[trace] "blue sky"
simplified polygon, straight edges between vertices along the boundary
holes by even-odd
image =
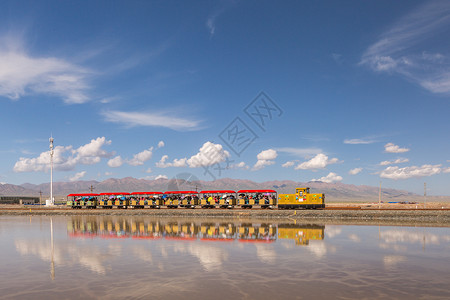
[[[153,1],[1,1],[0,6],[0,119],[1,131],[0,182],[17,184],[49,182],[48,139],[52,134],[55,140],[55,180],[62,181],[132,177],[154,179],[189,172],[204,180],[228,177],[259,181],[288,179],[298,181],[316,180],[354,184],[379,185],[422,193],[425,181],[430,195],[450,195],[448,184],[450,177],[449,135],[450,81],[450,3],[446,1],[246,1]]]

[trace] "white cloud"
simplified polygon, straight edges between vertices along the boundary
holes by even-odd
[[[25,155],[30,155],[34,154],[34,152],[27,150],[23,149],[25,150],[21,150],[21,153]]]
[[[391,161],[384,161],[380,162],[380,165],[383,166],[393,164],[397,164],[409,162],[409,159],[405,158],[398,158],[398,159]]]
[[[105,158],[110,156],[112,155],[102,148],[105,145],[111,145],[111,140],[107,141],[105,137],[98,137],[96,140],[92,139],[91,142],[78,148],[78,149],[74,151],[79,155],[81,160],[87,162],[91,160],[92,159],[96,160],[96,159],[101,157]]]
[[[273,247],[273,245],[265,244],[260,244],[256,243],[254,246],[256,247],[256,255],[258,258],[262,263],[273,264],[276,262],[277,254]]]
[[[211,14],[209,15],[207,20],[205,24],[210,34],[210,38],[211,37],[215,34],[216,27],[215,22],[216,24],[216,19],[232,5],[232,2],[223,2],[222,4],[223,6],[217,9]]]
[[[164,141],[159,141],[158,145],[156,146],[159,148],[161,148],[165,146],[165,145]]]
[[[410,149],[406,148],[400,148],[399,146],[392,143],[388,143],[384,146],[385,148],[385,152],[390,153],[402,153],[410,151]]]
[[[355,234],[352,234],[348,235],[348,238],[354,242],[359,243],[361,240],[359,236]]]
[[[397,62],[389,56],[376,56],[374,58],[372,67],[377,71],[388,71],[394,69],[396,66],[397,68]]]
[[[162,179],[167,179],[169,178],[165,175],[159,175],[155,177],[155,180]]]
[[[227,260],[228,254],[224,248],[220,247],[216,247],[211,244],[205,245],[207,244],[189,243],[175,243],[173,249],[175,253],[189,253],[193,256],[197,258],[204,269],[208,273],[214,271],[221,272],[223,263]]]
[[[342,142],[345,144],[371,144],[376,142],[375,140],[367,139],[346,139]]]
[[[268,149],[268,150],[261,151],[257,156],[257,161],[253,167],[253,170],[258,170],[263,168],[266,166],[271,165],[275,163],[273,160],[278,156],[277,151],[276,151],[272,149]]]
[[[187,160],[187,164],[192,168],[200,167],[205,166],[210,166],[219,163],[223,162],[230,156],[229,152],[223,149],[222,145],[213,143],[208,141],[200,148],[198,153]]]
[[[186,165],[186,160],[188,159],[184,158],[180,158],[182,159],[174,159],[172,163],[172,166],[175,167],[185,167]]]
[[[156,163],[156,166],[160,168],[175,167],[184,167],[188,166],[192,168],[202,167],[214,165],[223,162],[227,160],[230,155],[228,151],[224,150],[222,145],[213,143],[208,141],[200,148],[198,153],[192,156],[188,160],[187,158],[175,159],[171,162],[167,162],[169,155],[163,155],[159,162]]]
[[[312,253],[318,258],[321,258],[325,256],[328,250],[327,247],[328,246],[324,243],[310,243],[306,249]],[[334,250],[334,248],[335,247],[331,246],[331,250]]]
[[[153,147],[151,147],[138,153],[133,155],[134,156],[130,159],[122,159],[122,157],[121,156],[117,156],[113,158],[108,161],[108,166],[109,166],[114,168],[122,166],[125,162],[126,163],[132,166],[140,166],[144,164],[144,163],[152,158],[153,152]]]
[[[235,165],[237,166],[235,167],[242,168],[246,166],[245,162],[241,162]]]
[[[312,155],[316,155],[322,152],[322,149],[316,148],[302,148],[286,147],[283,147],[279,148],[275,148],[276,151],[289,154],[294,156],[301,157],[307,157]]]
[[[87,171],[81,171],[83,172],[79,172],[77,173],[69,179],[71,182],[76,181],[80,179],[85,176],[86,172]]]
[[[423,165],[421,166],[415,166],[400,168],[397,166],[391,166],[380,172],[380,177],[385,178],[397,180],[398,179],[407,179],[417,177],[421,177],[430,176],[441,173],[441,165]]]
[[[156,167],[160,168],[175,167],[185,167],[187,166],[186,162],[187,160],[186,158],[178,159],[174,159],[172,163],[166,161],[169,157],[168,155],[164,155],[160,160],[160,161],[156,163]]]
[[[450,64],[447,56],[437,52],[432,47],[437,44],[431,39],[445,39],[448,34],[448,28],[450,28],[450,2],[446,1],[428,1],[400,19],[388,30],[381,35],[378,41],[369,47],[362,56],[360,64],[365,65],[377,72],[385,72],[397,74],[404,77],[408,80],[416,83],[433,93],[450,93]]]
[[[83,103],[89,100],[87,93],[89,88],[88,77],[92,72],[85,68],[73,64],[68,61],[61,58],[51,57],[34,57],[27,53],[23,46],[23,42],[16,38],[4,37],[0,39],[0,95],[15,100],[27,95],[40,94],[50,95],[60,97],[67,103]]]
[[[448,168],[445,168],[441,171],[444,173],[450,173],[450,167],[446,167]]]
[[[406,257],[405,256],[397,255],[385,255],[383,258],[383,262],[386,268],[387,267],[392,267],[397,265],[398,264],[406,261]]]
[[[340,235],[342,232],[342,228],[334,226],[329,226],[325,232],[326,237],[330,238],[334,238],[336,236]]]
[[[441,242],[448,241],[448,236],[442,235],[438,235],[431,233],[424,233],[416,231],[411,231],[403,229],[392,229],[390,230],[382,231],[381,238],[386,245],[401,244],[407,243],[414,244],[422,244],[425,238],[427,243],[435,245],[439,245]]]
[[[104,175],[107,176],[112,176],[113,174],[113,172],[105,172]]]
[[[170,167],[173,166],[169,163],[166,163],[166,160],[170,157],[167,155],[163,155],[160,160],[160,161],[155,164],[158,168],[163,168]]]
[[[310,181],[319,181],[327,183],[329,183],[341,181],[343,180],[343,178],[335,173],[331,172],[326,176],[318,179],[313,179]]]
[[[103,149],[103,146],[112,144],[110,143],[112,142],[104,137],[99,137],[96,139],[92,139],[91,142],[74,150],[72,146],[56,146],[54,149],[54,154],[53,158],[55,170],[64,171],[69,171],[74,169],[78,164],[85,165],[92,165],[100,162],[102,158],[109,158],[112,154]],[[46,151],[41,153],[37,158],[25,158],[21,157],[15,164],[14,169],[15,172],[27,172],[46,171],[50,169],[50,151]]]
[[[282,163],[282,167],[286,168],[291,167],[295,164],[295,161],[289,161],[287,162],[283,164]]]
[[[355,169],[351,169],[348,173],[351,175],[355,175],[359,173],[364,169],[362,168],[353,168]]]
[[[150,147],[150,148],[143,151],[134,155],[132,159],[128,160],[127,161],[128,164],[133,166],[137,166],[142,165],[147,161],[151,159],[152,155],[153,147]]]
[[[152,169],[150,168],[149,168],[144,172],[148,173],[152,173]]]
[[[260,160],[272,160],[276,159],[277,155],[278,155],[276,151],[272,149],[268,149],[268,150],[261,151],[257,156],[257,159]]]
[[[103,104],[107,104],[112,102],[118,99],[117,97],[109,97],[101,99],[98,101]]]
[[[175,130],[195,130],[199,129],[200,122],[198,120],[194,120],[180,117],[177,117],[174,113],[166,112],[133,112],[111,111],[105,111],[101,113],[106,121],[116,123],[121,123],[125,124],[130,127],[141,126],[162,127],[169,128]]]
[[[122,158],[120,157],[122,156],[117,156],[113,158],[108,161],[107,164],[109,167],[116,168],[122,166],[124,162]]]
[[[70,266],[78,265],[100,275],[105,275],[107,269],[105,266],[105,260],[101,256],[105,256],[113,258],[119,256],[111,251],[101,251],[100,247],[90,246],[86,245],[86,251],[79,251],[78,247],[74,247],[73,244],[58,244],[56,247],[52,248],[51,244],[44,240],[37,237],[32,237],[25,239],[15,239],[14,242],[16,249],[23,257],[31,256],[29,259],[35,260],[34,256],[44,262],[53,262],[57,266],[67,265],[68,261]]]
[[[250,167],[248,165],[247,166],[245,162],[240,162],[236,164],[233,164],[231,167],[231,168],[238,169],[248,170]]]
[[[275,162],[274,161],[266,160],[258,160],[253,167],[253,170],[259,170],[267,166],[275,164]]]
[[[34,158],[25,158],[21,157],[15,164],[13,170],[16,172],[25,172],[42,171],[46,171],[50,169],[50,151],[46,151],[41,153],[38,157]],[[54,149],[54,161],[55,169],[59,170],[64,169],[72,169],[76,166],[73,164],[73,160],[68,161],[70,160],[63,156],[72,150],[72,146],[56,146]]]
[[[295,168],[296,170],[301,169],[322,169],[326,167],[326,166],[330,164],[334,164],[339,162],[340,161],[336,158],[329,159],[327,155],[320,153],[310,160],[302,163],[296,166]]]
[[[211,36],[214,35],[215,31],[215,18],[216,17],[212,16],[207,19],[206,25],[209,31]]]
[[[332,53],[331,56],[335,62],[339,65],[341,65],[343,61],[342,56],[342,54],[334,53]]]

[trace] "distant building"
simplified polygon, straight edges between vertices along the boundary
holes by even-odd
[[[19,196],[0,196],[0,204],[34,204],[39,203],[39,197]]]

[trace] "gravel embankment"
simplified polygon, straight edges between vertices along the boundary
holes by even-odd
[[[62,216],[130,216],[166,218],[207,218],[240,220],[245,219],[275,221],[290,220],[290,221],[327,224],[353,224],[411,226],[435,226],[450,227],[450,210],[446,209],[410,210],[396,210],[392,209],[386,210],[365,209],[349,210],[340,209],[328,210],[268,210],[254,209],[250,210],[236,209],[229,210],[219,209],[132,209],[114,209],[110,210],[98,209],[90,210],[86,209],[76,210],[64,208],[17,208],[9,207],[7,208],[0,208],[0,215],[16,215],[27,216],[31,215]]]

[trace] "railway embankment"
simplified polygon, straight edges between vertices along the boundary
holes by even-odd
[[[234,209],[115,209],[70,209],[61,207],[55,208],[33,207],[5,207],[0,209],[0,216],[116,216],[131,216],[161,218],[206,218],[234,220],[249,220],[275,222],[285,221],[303,223],[338,224],[373,225],[414,226],[435,226],[450,227],[450,209],[369,209],[339,208],[320,210],[298,210]]]

